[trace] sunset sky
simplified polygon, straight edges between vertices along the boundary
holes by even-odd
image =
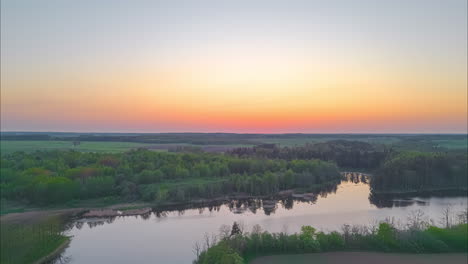
[[[1,131],[147,132],[354,133],[467,133],[467,0],[342,1],[328,0],[281,1],[265,0],[160,1],[62,0],[1,0]]]

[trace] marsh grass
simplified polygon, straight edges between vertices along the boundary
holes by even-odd
[[[43,259],[53,252],[58,248],[69,241],[69,237],[62,234],[65,222],[64,218],[60,216],[52,216],[40,222],[23,225],[25,224],[2,223],[0,226],[1,230],[0,241],[0,263],[5,264],[9,264],[36,263],[39,259]]]

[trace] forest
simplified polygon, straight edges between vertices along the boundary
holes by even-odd
[[[376,171],[373,175],[371,183],[373,190],[377,192],[408,191],[419,191],[439,189],[460,190],[466,190],[468,178],[467,154],[440,152],[423,152],[407,151],[390,155]]]
[[[2,200],[9,200],[38,205],[63,204],[72,201],[102,198],[117,198],[121,201],[132,201],[141,200],[158,204],[170,202],[184,202],[199,199],[210,199],[228,195],[260,196],[273,195],[282,190],[295,189],[300,192],[314,191],[319,187],[339,183],[341,177],[339,170],[369,171],[372,175],[371,186],[374,193],[411,192],[442,189],[467,190],[467,154],[459,151],[436,151],[428,152],[401,150],[395,150],[390,146],[357,141],[333,140],[331,141],[292,147],[280,147],[275,144],[260,144],[254,147],[238,147],[224,153],[207,153],[193,146],[179,147],[169,152],[153,151],[141,148],[121,153],[109,153],[81,152],[73,150],[38,151],[30,153],[18,152],[1,156],[0,190]]]
[[[175,153],[157,152],[141,149],[119,154],[84,153],[73,151],[36,152],[30,154],[19,152],[2,157],[0,185],[2,198],[21,201],[41,205],[66,202],[76,199],[87,199],[111,196],[117,196],[130,201],[139,199],[160,204],[168,201],[188,201],[198,198],[211,198],[233,193],[241,193],[251,195],[269,195],[285,189],[312,187],[339,181],[341,177],[337,167],[333,163],[317,160],[278,160],[243,158],[206,153]]]
[[[384,159],[392,150],[384,145],[380,145],[357,141],[337,140],[313,144],[306,144],[302,146],[288,147],[278,147],[274,144],[264,144],[254,147],[248,147],[238,148],[228,151],[229,154],[241,157],[248,157],[291,160],[296,159],[317,159],[334,162],[341,168],[366,169],[372,169],[378,167]]]

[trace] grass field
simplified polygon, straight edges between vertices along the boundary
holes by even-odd
[[[127,151],[131,149],[148,146],[149,144],[140,143],[124,142],[81,142],[81,144],[75,147],[73,146],[71,141],[26,141],[2,140],[0,143],[0,150],[2,155],[10,154],[17,151],[32,152],[38,150],[64,150],[73,149],[78,151],[91,152],[109,152],[114,153]]]
[[[351,264],[374,263],[385,264],[393,264],[397,263],[402,264],[437,264],[441,263],[460,264],[466,264],[468,255],[463,253],[451,254],[394,254],[386,253],[364,252],[332,252],[330,253],[298,254],[299,255],[281,255],[261,257],[257,258],[250,262],[250,264],[281,264],[285,263],[292,264],[344,264],[342,263]]]
[[[344,139],[349,140],[360,141],[369,143],[386,144],[391,144],[400,141],[401,139],[394,137],[369,137],[349,138],[345,138],[338,136],[335,137],[332,136],[328,137],[301,137],[293,138],[295,137],[289,138],[263,138],[255,139],[253,140],[265,143],[278,144],[283,147],[301,146],[301,145],[318,143],[321,142],[325,142],[333,140],[337,140]]]
[[[64,219],[59,215],[41,218],[37,218],[26,223],[18,224],[13,223],[7,220],[1,219],[0,253],[0,263],[10,264],[21,263],[35,263],[39,260],[44,260],[50,256],[56,250],[66,245],[70,238],[61,234],[64,227]]]
[[[466,139],[457,139],[439,140],[433,140],[434,144],[435,144],[440,147],[443,147],[449,149],[464,149],[468,148],[468,138],[464,138]]]
[[[198,145],[182,143],[174,144],[156,144],[142,143],[126,142],[82,141],[79,145],[74,147],[71,141],[39,140],[35,141],[25,140],[2,140],[0,143],[0,149],[1,155],[6,155],[17,151],[32,152],[39,150],[45,151],[48,150],[73,150],[87,152],[102,152],[113,153],[124,152],[132,149],[141,148],[146,148],[155,151],[167,151],[168,149],[175,148],[179,146],[186,146],[199,147],[205,151],[210,152],[222,152],[232,148],[241,147],[247,147],[252,145],[241,144],[227,145]]]
[[[199,145],[184,143],[144,143],[113,141],[81,141],[80,145],[74,147],[71,141],[43,140],[0,140],[0,149],[1,155],[9,154],[17,151],[32,152],[38,150],[67,150],[72,149],[85,152],[107,152],[112,153],[123,152],[137,148],[146,148],[157,151],[163,151],[180,146],[190,146],[197,147],[208,152],[223,152],[233,148],[254,146],[249,144],[209,144]],[[435,147],[441,147],[456,151],[468,148],[468,140],[466,137],[462,138],[455,138],[448,136],[441,139],[435,139],[430,136],[426,138],[422,137],[416,141],[409,141],[397,136],[359,136],[339,135],[335,136],[331,135],[329,136],[312,136],[308,137],[300,136],[282,137],[267,137],[251,138],[252,142],[261,143],[271,143],[278,144],[283,147],[301,146],[302,145],[341,139],[361,141],[370,143],[385,144],[394,144],[397,148],[406,149],[421,149],[430,151]]]

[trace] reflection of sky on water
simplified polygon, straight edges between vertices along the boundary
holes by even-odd
[[[158,218],[154,213],[144,216],[136,216],[118,217],[110,219],[83,219],[70,230],[68,234],[73,235],[72,241],[64,256],[70,257],[70,263],[76,264],[87,263],[190,263],[194,257],[192,250],[193,244],[197,241],[201,241],[205,233],[218,233],[220,225],[231,225],[235,221],[242,221],[249,231],[253,225],[258,224],[264,229],[273,232],[286,231],[290,233],[299,231],[301,225],[311,225],[322,230],[339,230],[344,223],[369,225],[386,218],[393,218],[403,224],[412,211],[420,209],[429,217],[438,222],[446,206],[450,205],[454,212],[461,211],[467,207],[467,197],[431,198],[416,197],[415,202],[398,207],[379,208],[369,202],[369,185],[361,183],[344,182],[338,186],[336,193],[331,193],[318,197],[315,203],[294,201],[292,209],[285,209],[281,202],[276,205],[276,210],[267,216],[262,208],[258,208],[255,213],[248,209],[240,213],[235,213],[226,205],[208,208],[190,209],[183,211],[162,212]]]

